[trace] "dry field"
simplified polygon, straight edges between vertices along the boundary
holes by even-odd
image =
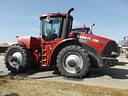
[[[37,80],[27,79],[19,78],[7,77],[5,78],[0,78],[0,96],[128,96],[128,90],[113,88],[100,87],[96,86],[91,86],[79,84],[57,82],[53,81],[54,82],[43,80]]]

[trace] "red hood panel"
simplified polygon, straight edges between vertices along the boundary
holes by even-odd
[[[113,40],[103,37],[94,35],[92,34],[80,34],[80,39],[84,40],[86,44],[87,44],[94,48],[100,53],[102,54],[103,50],[104,50],[108,43],[108,42],[113,41]]]

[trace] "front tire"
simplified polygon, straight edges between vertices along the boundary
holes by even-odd
[[[30,50],[29,50],[24,47],[17,44],[15,45],[13,45],[8,48],[5,55],[5,62],[6,66],[10,72],[11,71],[13,73],[19,73],[24,72],[29,69],[32,62],[31,54]]]
[[[72,77],[81,78],[86,76],[88,72],[90,64],[88,55],[86,51],[82,47],[75,45],[71,45],[66,47],[61,50],[57,57],[57,65],[58,69],[61,74],[61,75],[69,77]]]

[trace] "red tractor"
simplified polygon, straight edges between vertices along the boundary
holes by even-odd
[[[52,66],[56,66],[61,75],[71,77],[75,77],[77,78],[86,76],[91,66],[102,67],[109,63],[109,61],[115,61],[117,56],[118,56],[118,48],[116,42],[110,39],[109,39],[92,34],[91,28],[86,27],[84,28],[78,28],[72,29],[73,18],[70,14],[74,9],[75,8],[71,8],[67,13],[50,13],[43,15],[40,17],[41,23],[41,36],[37,38],[28,36],[24,37],[18,37],[18,42],[7,49],[5,57],[5,63],[7,68],[13,73],[17,73],[26,71],[29,69],[33,66],[39,65],[47,67]]]

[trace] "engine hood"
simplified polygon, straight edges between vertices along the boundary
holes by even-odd
[[[108,45],[110,45],[110,43],[114,43],[112,44],[114,47],[115,48],[115,46],[117,46],[116,42],[114,40],[100,36],[95,35],[91,34],[86,34],[82,33],[79,35],[79,39],[83,41],[83,42],[96,49],[97,51],[98,52],[102,55],[104,53],[104,49],[105,51],[107,47],[108,49]],[[111,46],[111,48],[112,48],[112,47]],[[113,49],[113,50],[114,50],[114,49]]]

